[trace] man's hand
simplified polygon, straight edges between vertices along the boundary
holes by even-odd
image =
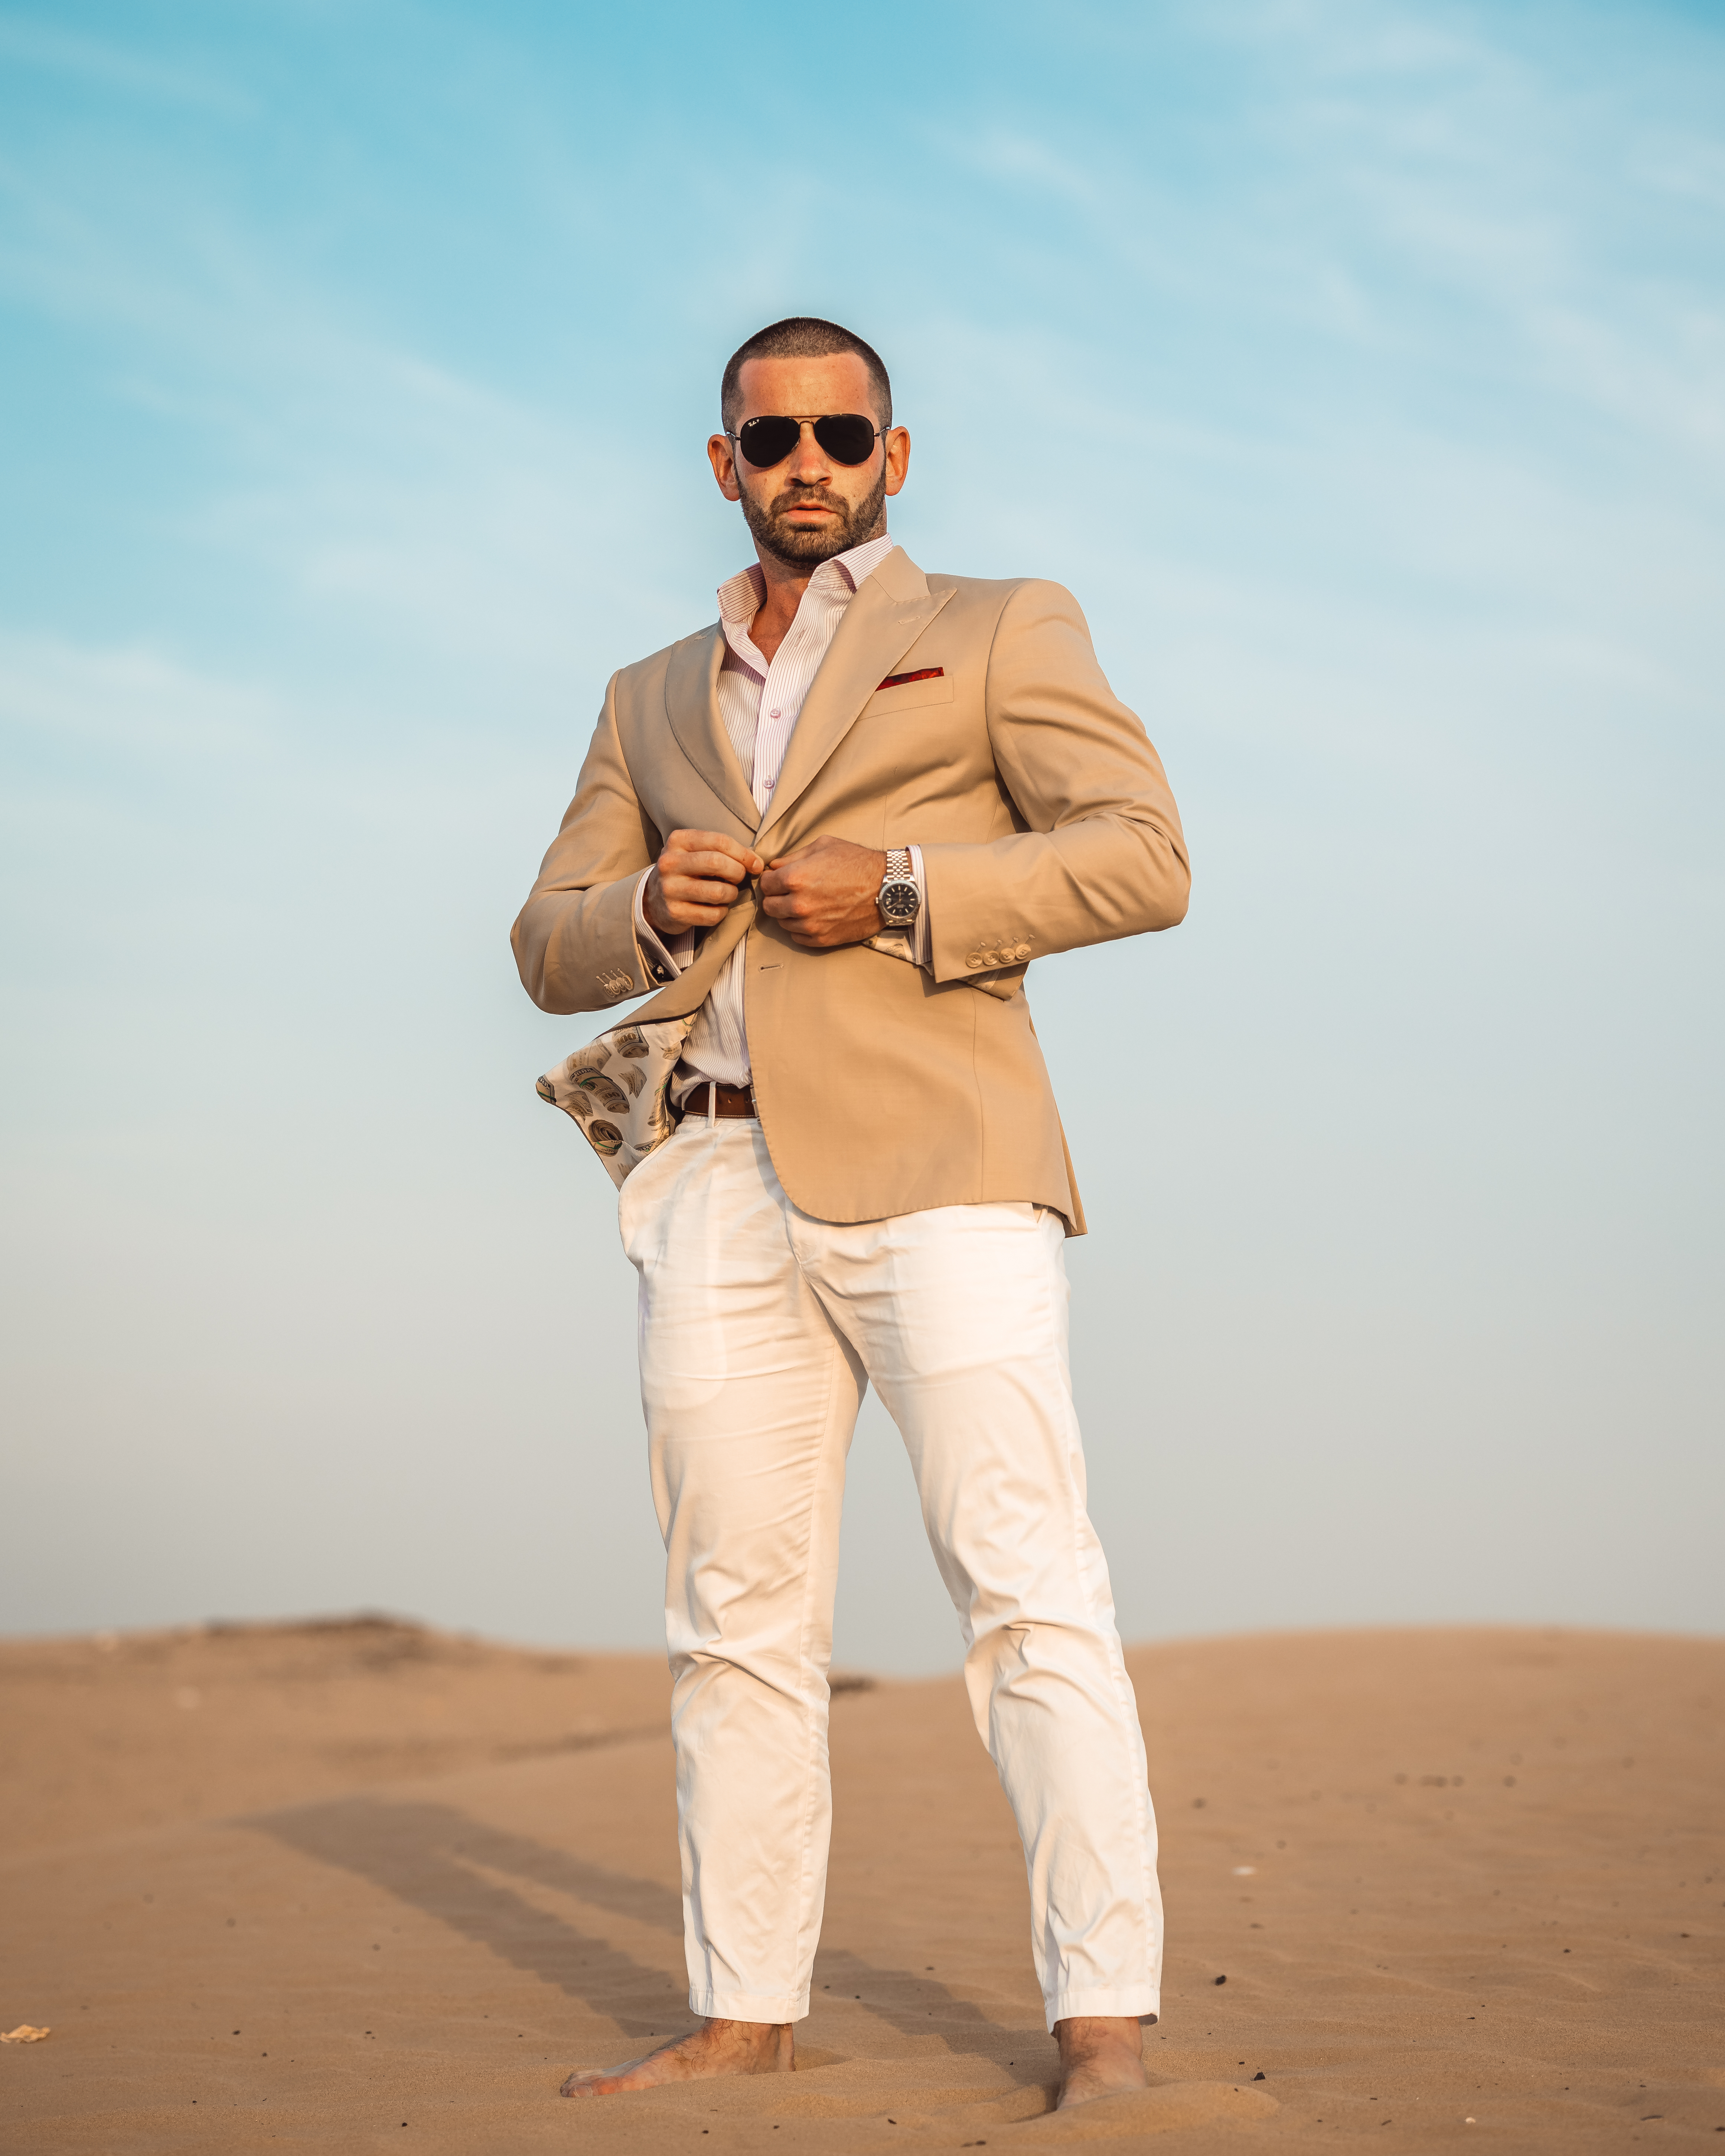
[[[765,865],[760,856],[727,835],[703,831],[676,830],[670,833],[655,865],[649,871],[643,898],[643,910],[649,923],[661,934],[676,934],[692,928],[714,927],[721,922],[747,878],[761,874]]]
[[[824,950],[862,942],[880,932],[882,924],[876,900],[887,866],[886,853],[824,835],[770,863],[760,882],[763,911],[783,926],[793,942],[803,949]]]

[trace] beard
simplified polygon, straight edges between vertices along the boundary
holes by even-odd
[[[884,457],[876,482],[865,498],[853,505],[828,487],[789,486],[762,505],[745,490],[741,504],[749,531],[760,546],[788,567],[815,566],[865,542],[879,526],[886,497],[886,470]],[[788,511],[815,502],[835,513],[829,522],[819,527],[798,527],[787,522]]]

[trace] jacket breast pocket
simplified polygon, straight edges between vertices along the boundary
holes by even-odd
[[[861,718],[889,717],[899,712],[953,702],[955,688],[950,676],[937,675],[932,678],[913,680],[878,690],[863,707]]]

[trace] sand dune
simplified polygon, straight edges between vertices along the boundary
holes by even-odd
[[[571,2106],[554,2095],[567,2067],[624,2056],[685,2022],[664,1668],[657,1658],[526,1654],[376,1620],[2,1644],[0,2026],[48,2025],[48,2041],[0,2048],[0,2146],[9,2151],[699,2149],[1024,2148],[1093,2139],[1192,2152],[1373,2140],[1553,2152],[1662,2146],[1725,2133],[1724,1641],[1489,1630],[1289,1635],[1174,1644],[1132,1652],[1163,1834],[1171,1953],[1164,2017],[1147,2039],[1153,2087],[1065,2115],[1047,2112],[1055,2059],[1028,1970],[1025,1885],[1010,1820],[954,1680],[852,1686],[834,1702],[835,1840],[825,1936],[797,2075]]]

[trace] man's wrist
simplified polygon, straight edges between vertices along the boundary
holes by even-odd
[[[649,916],[646,903],[649,879],[655,871],[648,870],[637,882],[633,910],[638,951],[650,979],[660,986],[669,985],[688,964],[691,940],[687,932],[661,928]]]
[[[922,908],[922,894],[914,874],[912,857],[909,849],[887,849],[885,856],[886,866],[877,896],[877,908],[885,929],[913,929]]]
[[[647,925],[661,935],[677,933],[676,924],[668,918],[659,918],[657,907],[663,901],[657,886],[657,870],[654,867],[647,871],[641,887],[641,911]]]

